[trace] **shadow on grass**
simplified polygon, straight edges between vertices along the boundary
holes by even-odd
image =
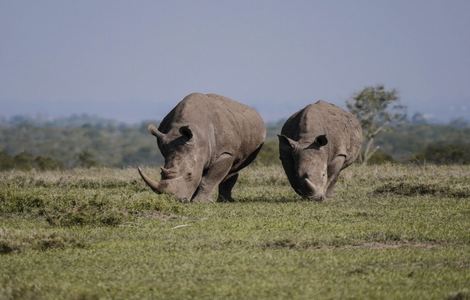
[[[463,290],[456,292],[451,293],[447,298],[449,300],[469,300],[470,298],[470,290],[466,289],[463,289]]]
[[[321,203],[306,199],[296,196],[263,196],[254,196],[252,197],[244,197],[238,198],[236,197],[234,202],[237,203],[289,203],[302,202],[306,202]]]
[[[412,241],[404,239],[396,239],[395,237],[392,239],[378,239],[367,237],[363,239],[342,239],[320,240],[305,240],[299,241],[287,238],[274,240],[265,242],[259,246],[264,250],[279,250],[283,249],[292,250],[311,250],[334,249],[338,249],[342,248],[347,249],[367,249],[376,250],[405,248],[413,248],[430,249],[439,246],[440,243],[432,241]]]
[[[13,232],[0,231],[0,254],[18,253],[30,249],[42,251],[46,251],[52,249],[79,248],[85,248],[87,244],[82,241],[69,234],[63,233],[35,233],[28,235],[20,234]]]
[[[374,190],[374,194],[392,194],[404,196],[416,196],[427,195],[444,197],[457,198],[466,198],[470,197],[470,185],[454,185],[450,183],[437,184],[433,183],[413,183],[403,182],[391,183],[391,182],[378,187]]]

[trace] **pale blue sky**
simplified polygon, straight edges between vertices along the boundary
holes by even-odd
[[[386,1],[174,1],[74,1],[70,0],[44,1],[0,0],[0,115],[9,116],[16,114],[40,114],[52,117],[82,112],[127,121],[162,118],[184,95],[194,91],[218,93],[254,106],[268,121],[286,117],[310,102],[320,99],[343,105],[345,100],[366,85],[384,84],[399,91],[403,103],[409,106],[409,114],[419,111],[443,120],[461,116],[470,117],[470,0],[434,1],[430,0]]]

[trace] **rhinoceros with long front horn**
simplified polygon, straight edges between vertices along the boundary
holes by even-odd
[[[319,201],[324,200],[326,196],[331,196],[340,171],[352,164],[359,155],[362,143],[362,131],[360,123],[354,115],[324,101],[319,101],[307,106],[290,117],[283,126],[279,138],[279,144],[280,158],[284,169],[290,183],[294,190],[303,197]]]
[[[266,130],[263,120],[254,109],[230,99],[216,94],[208,94],[194,93],[185,97],[161,122],[158,128],[152,124],[148,126],[149,132],[157,138],[158,147],[165,159],[165,163],[161,170],[161,182],[149,178],[140,167],[138,170],[142,178],[152,190],[158,193],[168,193],[183,201],[203,202],[212,200],[213,191],[218,186],[218,200],[232,201],[231,191],[238,178],[238,172],[249,164],[255,159],[265,140]]]

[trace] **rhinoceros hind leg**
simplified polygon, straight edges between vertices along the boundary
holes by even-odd
[[[234,158],[229,154],[222,154],[212,165],[207,171],[203,177],[199,186],[191,201],[196,202],[209,202],[213,201],[212,195],[215,187],[219,185],[228,174],[233,164]]]
[[[235,173],[228,176],[227,177],[224,181],[219,184],[219,193],[217,201],[221,202],[225,202],[225,201],[229,202],[233,202],[234,201],[231,195],[232,190],[237,180],[239,175],[238,173]]]

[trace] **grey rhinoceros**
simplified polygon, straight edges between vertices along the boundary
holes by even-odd
[[[153,124],[148,126],[149,132],[157,138],[158,147],[165,159],[165,163],[161,170],[161,181],[157,182],[151,179],[139,168],[140,175],[150,188],[157,193],[168,193],[183,201],[205,202],[211,201],[214,188],[218,186],[218,201],[232,201],[231,191],[238,178],[238,172],[249,164],[255,159],[265,140],[266,130],[263,120],[254,109],[230,99],[216,94],[210,94],[192,93],[179,102],[162,121],[157,129]]]
[[[289,182],[295,191],[303,197],[319,201],[324,200],[327,196],[331,196],[340,171],[352,164],[359,156],[362,143],[362,131],[360,123],[355,116],[330,103],[323,101],[319,101],[306,107],[291,116],[283,125],[279,139],[280,158]]]

